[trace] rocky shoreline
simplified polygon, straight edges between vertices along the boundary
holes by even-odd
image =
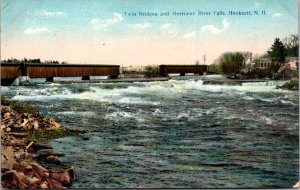
[[[62,126],[52,118],[41,116],[38,112],[34,113],[18,113],[9,106],[1,105],[1,143],[2,149],[1,153],[2,157],[1,172],[1,179],[2,188],[14,189],[21,188],[66,188],[71,186],[75,178],[74,171],[74,166],[63,168],[59,164],[59,157],[65,154],[48,151],[50,152],[40,152],[41,149],[52,149],[54,148],[46,144],[42,144],[54,138],[79,133],[78,131],[71,130]],[[41,159],[46,162],[54,163],[57,167],[53,168],[47,169],[39,163]]]

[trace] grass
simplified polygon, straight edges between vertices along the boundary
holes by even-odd
[[[85,131],[71,129],[65,128],[61,128],[63,129],[57,129],[49,130],[45,129],[39,130],[26,130],[27,133],[28,131],[29,137],[28,135],[28,140],[32,141],[36,144],[38,144],[48,142],[56,138],[64,137],[73,135],[77,135],[81,133],[84,133]],[[10,106],[10,108],[14,110],[20,114],[25,113],[33,114],[34,113],[38,112],[38,110],[33,106],[29,104],[21,104],[14,100],[12,100],[4,96],[1,96],[1,105],[6,106]]]
[[[54,130],[48,130],[38,131],[34,130],[29,132],[29,134],[28,139],[36,144],[45,143],[50,141],[56,138],[64,137],[68,136],[75,135],[75,136],[81,133],[84,133],[84,131],[80,131],[71,129],[64,128],[66,129]]]
[[[33,106],[29,104],[23,104],[16,102],[18,101],[12,100],[4,96],[1,96],[1,105],[8,106],[10,106],[12,109],[21,114],[22,113],[27,113],[32,114],[37,112],[38,110]]]

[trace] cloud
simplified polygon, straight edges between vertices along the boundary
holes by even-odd
[[[256,8],[259,7],[260,7],[260,3],[259,2],[255,2],[255,4],[254,4]]]
[[[273,13],[272,16],[272,18],[278,18],[282,16],[282,14],[280,13]]]
[[[201,31],[205,32],[209,32],[213,34],[218,34],[223,33],[229,26],[230,24],[226,19],[222,21],[223,28],[221,29],[217,28],[216,26],[211,24],[212,25],[206,25],[201,27]]]
[[[172,27],[172,24],[168,23],[169,24],[165,24],[160,27],[160,29],[168,29]]]
[[[137,23],[139,24],[134,24],[133,27],[137,29],[144,29],[149,28],[151,24],[149,23],[143,23],[141,24]]]
[[[95,18],[96,19],[91,19],[90,23],[93,27],[94,29],[99,30],[99,29],[108,27],[114,25],[123,21],[124,19],[124,17],[119,13],[113,13],[114,17],[112,18],[105,19],[101,19]]]
[[[192,38],[196,36],[196,32],[192,31],[194,32],[190,32],[183,35],[183,38],[188,38],[186,39]]]
[[[29,35],[33,35],[43,33],[48,33],[51,31],[44,27],[43,28],[37,27],[35,28],[29,28],[24,31],[25,34]]]
[[[227,29],[229,26],[230,24],[226,19],[222,21],[222,22],[224,29]]]
[[[95,25],[100,23],[100,19],[92,19],[90,22],[90,24]]]
[[[39,15],[47,17],[65,17],[68,15],[64,12],[58,12],[60,11],[56,12],[51,12],[45,11],[41,11]]]
[[[217,28],[213,25],[206,25],[202,27],[201,26],[201,30],[204,32],[208,32],[207,31],[212,33],[213,34],[217,34],[222,33],[222,30],[221,30]]]
[[[174,25],[169,23],[161,25],[160,29],[161,29],[163,33],[167,35],[172,37],[176,37],[178,36],[178,32],[174,29]]]

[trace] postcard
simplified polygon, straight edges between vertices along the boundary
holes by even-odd
[[[228,1],[212,0],[56,0],[1,0],[1,9],[1,186],[8,189],[25,188],[84,188],[88,189],[123,188],[192,188],[199,189],[250,188],[254,189],[275,188],[299,188],[299,65],[298,0],[232,0]]]

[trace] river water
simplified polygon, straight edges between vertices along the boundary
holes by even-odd
[[[1,93],[22,102],[35,104],[43,114],[53,116],[62,124],[67,127],[87,130],[86,134],[56,139],[51,142],[57,152],[64,152],[67,156],[60,158],[64,165],[75,165],[76,177],[72,188],[215,188],[290,188],[299,180],[299,135],[298,131],[299,121],[299,93],[274,88],[281,82],[244,83],[240,85],[204,85],[201,79],[188,79],[186,80],[172,80],[163,82],[133,83],[92,83],[50,84],[38,83],[33,86],[19,87],[3,87]]]

